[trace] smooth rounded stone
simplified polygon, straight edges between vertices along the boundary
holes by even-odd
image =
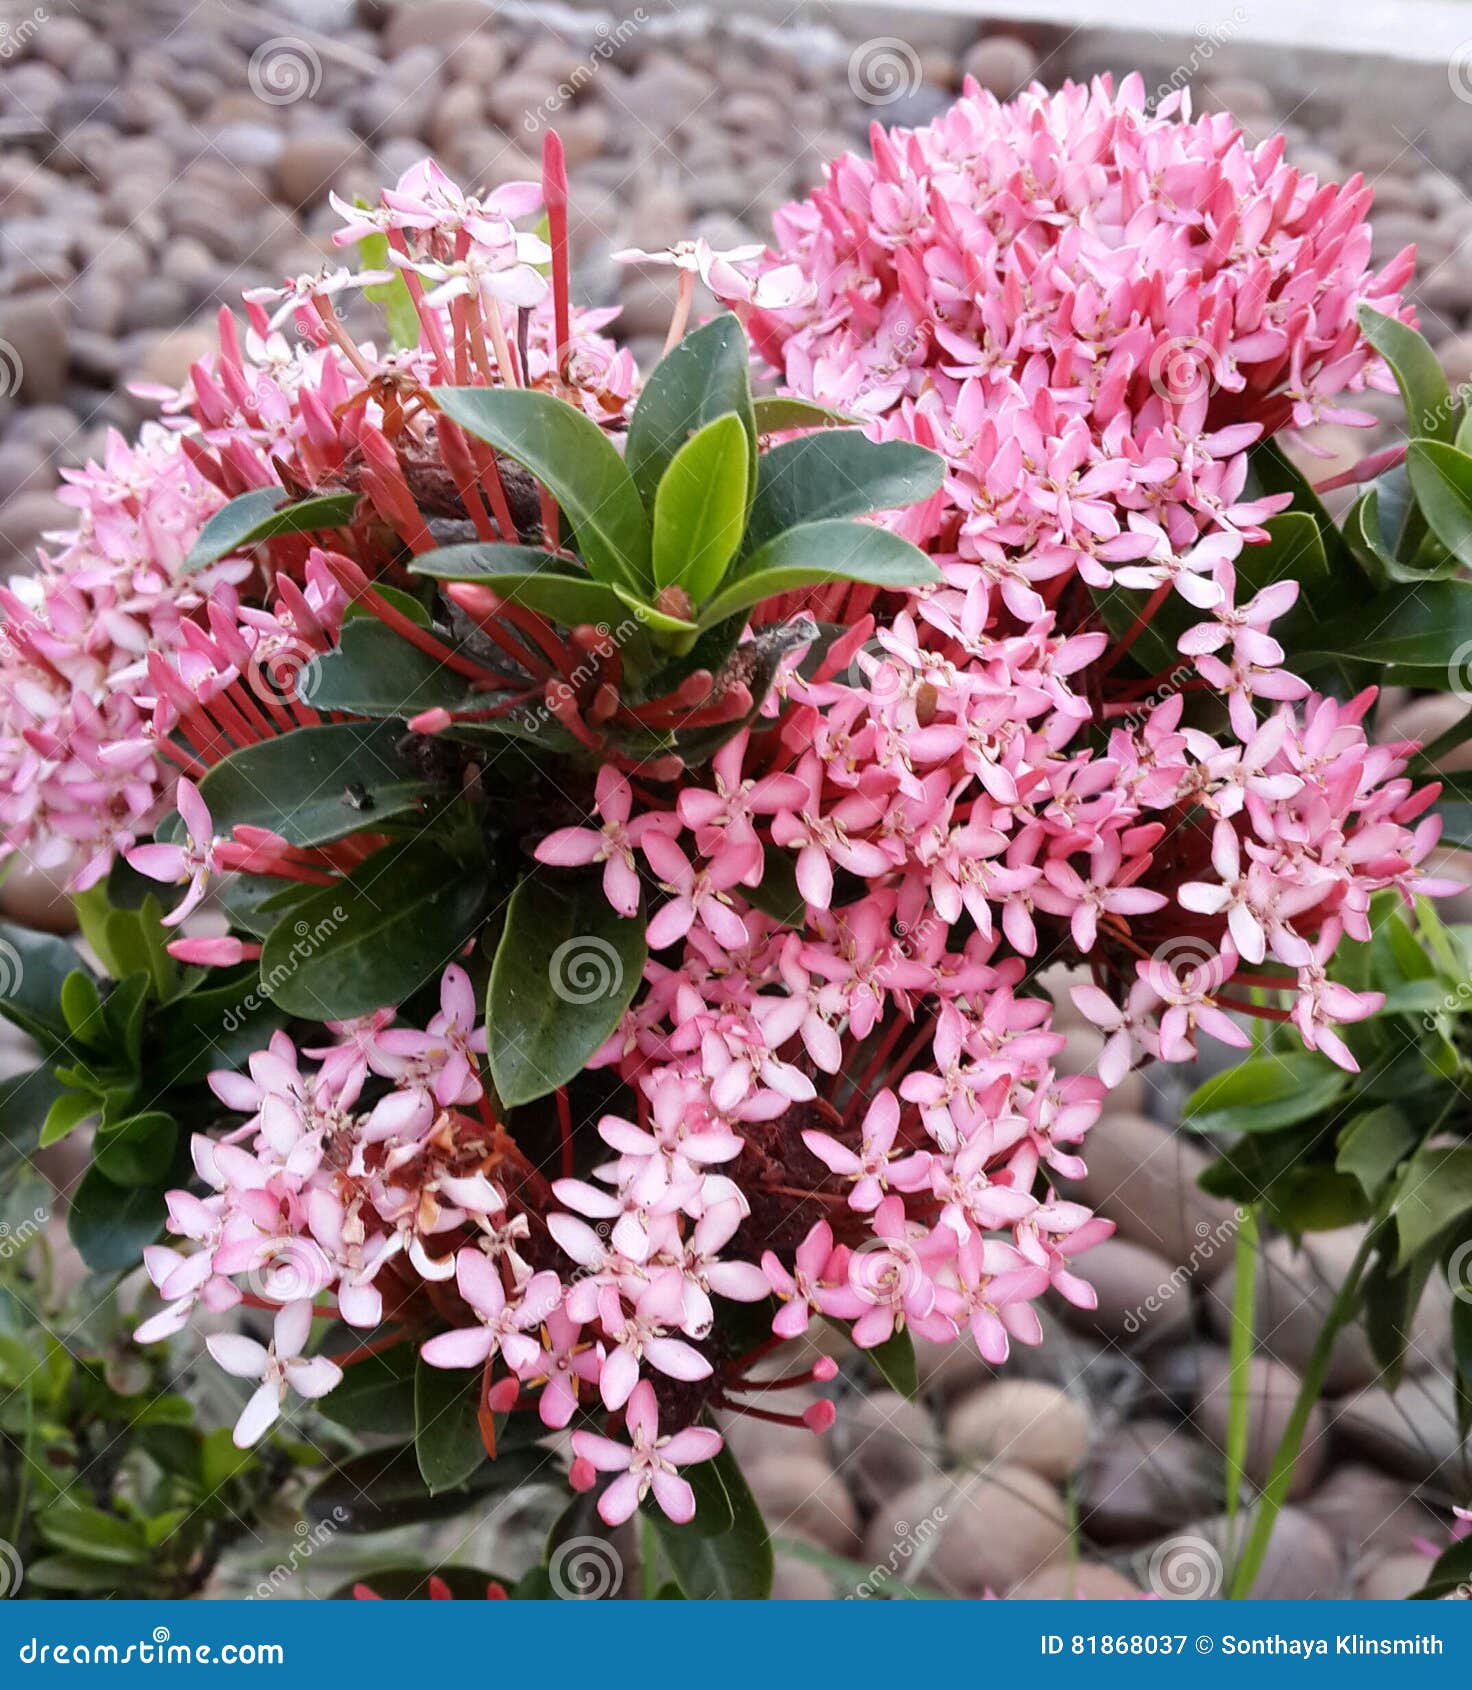
[[[282,197],[287,203],[299,207],[306,206],[325,196],[361,154],[361,142],[347,130],[326,130],[291,137],[283,149],[276,165],[275,178]]]
[[[1404,1552],[1379,1558],[1356,1579],[1355,1594],[1358,1599],[1370,1601],[1404,1601],[1425,1585],[1433,1564],[1426,1555],[1416,1552]]]
[[[745,1467],[745,1477],[773,1535],[795,1535],[842,1555],[850,1555],[859,1541],[859,1523],[855,1504],[844,1484],[827,1460],[815,1452],[806,1454],[786,1454],[762,1456]]]
[[[1244,1465],[1246,1476],[1257,1486],[1264,1485],[1302,1383],[1298,1374],[1267,1356],[1255,1353],[1249,1360],[1247,1378],[1248,1437]],[[1213,1450],[1226,1451],[1230,1414],[1230,1359],[1212,1351],[1202,1361],[1200,1394],[1193,1420]],[[1321,1405],[1315,1404],[1309,1417],[1288,1495],[1294,1499],[1308,1492],[1328,1453],[1327,1418]]]
[[[959,1457],[1015,1463],[1059,1484],[1077,1470],[1089,1450],[1089,1420],[1082,1406],[1056,1387],[1036,1380],[1004,1380],[985,1386],[957,1402],[948,1417],[945,1430],[947,1446]]]
[[[971,1598],[1003,1592],[1057,1560],[1068,1548],[1068,1528],[1063,1501],[1045,1480],[1026,1468],[1002,1465],[968,1475],[936,1475],[917,1482],[879,1508],[865,1536],[864,1555],[900,1581],[929,1585],[947,1595]]]
[[[1428,745],[1449,729],[1460,724],[1466,718],[1467,706],[1459,699],[1442,693],[1412,700],[1386,722],[1382,737],[1388,739],[1414,739]],[[1447,774],[1472,771],[1472,740],[1466,740],[1437,756],[1437,769]]]
[[[144,329],[166,329],[177,323],[187,310],[188,296],[185,286],[161,270],[128,290],[125,303],[122,327],[128,332]]]
[[[487,92],[487,104],[491,117],[511,134],[517,136],[535,134],[545,119],[555,119],[555,109],[563,103],[558,84],[543,73],[517,71],[500,79]]]
[[[457,90],[452,88],[447,93],[439,88],[440,76],[432,71],[418,86],[405,87],[391,80],[374,81],[356,91],[348,108],[348,114],[356,131],[377,143],[390,139],[418,139],[426,133],[442,101]],[[477,91],[475,115],[479,119],[482,103]]]
[[[966,1332],[950,1343],[942,1344],[912,1334],[912,1345],[916,1360],[918,1377],[922,1390],[948,1399],[994,1376],[992,1368],[981,1356],[970,1333]]]
[[[383,51],[391,60],[415,47],[432,46],[446,53],[458,52],[467,39],[479,35],[495,38],[494,12],[480,0],[417,0],[412,4],[399,4],[393,7],[383,38]]]
[[[188,380],[190,367],[197,360],[207,356],[218,348],[216,336],[209,329],[184,327],[165,332],[152,338],[139,361],[137,375],[141,381],[180,388]]]
[[[664,281],[659,275],[631,270],[621,292],[619,323],[623,334],[630,336],[643,333],[662,334],[668,329],[675,304],[675,285]]]
[[[1089,1171],[1081,1180],[1066,1182],[1067,1193],[1114,1220],[1122,1236],[1159,1252],[1174,1264],[1195,1270],[1204,1250],[1218,1251],[1235,1230],[1234,1207],[1201,1191],[1196,1181],[1210,1158],[1193,1143],[1138,1114],[1109,1110],[1090,1130],[1083,1144]]]
[[[1079,1490],[1079,1527],[1087,1539],[1107,1544],[1140,1542],[1167,1531],[1210,1508],[1219,1496],[1216,1476],[1220,1469],[1206,1449],[1172,1421],[1142,1417],[1098,1436],[1081,1478]]]
[[[270,171],[276,167],[286,143],[279,126],[257,121],[239,120],[224,124],[215,131],[213,142],[215,149],[231,163],[253,170]]]
[[[54,465],[75,466],[83,461],[76,450],[79,434],[76,416],[67,406],[59,403],[30,406],[19,411],[9,431],[9,438],[40,446]]]
[[[654,181],[636,191],[629,215],[630,226],[640,231],[639,244],[647,250],[656,251],[674,244],[688,232],[691,214],[688,197],[680,187],[671,182]],[[647,268],[631,267],[631,274],[646,275],[650,273]]]
[[[0,340],[8,350],[0,349],[4,367],[0,372],[0,384],[9,396],[31,405],[49,403],[61,399],[65,386],[67,367],[67,311],[63,299],[44,289],[6,298],[0,297]]]
[[[126,353],[126,342],[113,335],[75,329],[70,338],[71,368],[75,374],[96,385],[109,385],[115,381],[123,365]]]
[[[1449,382],[1454,388],[1472,382],[1472,335],[1453,335],[1440,340],[1436,346],[1436,355]]]
[[[1441,1516],[1409,1492],[1404,1481],[1359,1463],[1349,1462],[1335,1467],[1318,1484],[1301,1506],[1323,1524],[1335,1538],[1361,1557],[1405,1552],[1417,1538],[1435,1540],[1443,1533],[1445,1522]]]
[[[66,936],[78,930],[75,909],[66,887],[66,875],[62,873],[49,874],[34,867],[23,854],[18,851],[0,884],[0,912],[21,926]]]
[[[966,54],[961,64],[964,74],[972,77],[985,89],[1004,101],[1025,87],[1033,78],[1037,69],[1036,55],[1026,43],[1009,36],[999,35],[980,40]]]
[[[79,277],[69,292],[75,326],[82,331],[105,335],[115,334],[121,325],[126,297],[124,285],[114,276],[100,270],[86,273]]]
[[[1013,1600],[1139,1600],[1143,1594],[1140,1588],[1122,1573],[1102,1562],[1062,1560],[1051,1564],[1013,1587],[1006,1595]]]
[[[826,1601],[833,1598],[833,1584],[830,1576],[817,1566],[792,1555],[780,1555],[775,1556],[771,1600]]]
[[[1416,246],[1421,267],[1429,269],[1449,256],[1445,240],[1427,215],[1388,211],[1374,214],[1371,219],[1372,261],[1381,265],[1408,245]]]
[[[1428,258],[1422,257],[1423,278],[1416,284],[1419,302],[1432,311],[1455,317],[1465,316],[1472,308],[1472,266],[1459,255],[1445,262],[1435,262],[1435,268],[1427,269]]]
[[[1453,1380],[1437,1370],[1405,1379],[1393,1395],[1374,1385],[1331,1409],[1334,1428],[1350,1445],[1379,1466],[1420,1482],[1440,1477],[1460,1488],[1460,1463],[1465,1453],[1458,1432]],[[1442,1471],[1457,1462],[1452,1472]]]
[[[1275,103],[1269,90],[1260,82],[1245,78],[1223,77],[1210,79],[1206,89],[1207,101],[1204,109],[1223,110],[1238,116],[1272,116],[1275,110]]]
[[[1075,1330],[1097,1336],[1129,1349],[1144,1349],[1167,1340],[1179,1340],[1190,1328],[1192,1316],[1189,1276],[1154,1251],[1116,1235],[1091,1248],[1074,1263],[1074,1272],[1092,1286],[1099,1302],[1094,1310],[1081,1309],[1059,1296],[1052,1304],[1066,1325]]]
[[[650,55],[629,82],[621,98],[627,109],[638,114],[640,121],[652,131],[667,136],[709,111],[711,90],[708,77],[666,52],[660,51]]]
[[[0,511],[0,572],[6,575],[35,569],[37,546],[43,544],[43,535],[50,530],[69,529],[75,526],[75,513],[60,503],[50,491],[19,492]]]
[[[953,95],[944,89],[928,85],[922,81],[917,87],[886,103],[882,109],[884,122],[887,126],[912,129],[926,126],[934,122],[953,102]]]
[[[935,1472],[940,1461],[940,1439],[929,1414],[919,1405],[892,1391],[880,1390],[841,1398],[830,1437],[836,1468],[862,1501],[874,1503]]]
[[[1261,1247],[1256,1265],[1253,1334],[1258,1346],[1276,1360],[1301,1372],[1306,1366],[1349,1262],[1336,1274],[1342,1253],[1332,1246],[1298,1250],[1287,1237],[1274,1237]],[[1330,1361],[1326,1391],[1332,1396],[1359,1388],[1377,1377],[1380,1371],[1362,1326],[1351,1323],[1337,1337]],[[1235,1261],[1230,1259],[1208,1286],[1204,1299],[1208,1325],[1215,1336],[1225,1344],[1230,1344],[1236,1279]]]
[[[577,169],[598,159],[608,147],[612,126],[608,111],[603,105],[586,103],[555,114],[554,124],[563,142],[566,160],[571,169]]]
[[[1387,175],[1374,185],[1374,199],[1370,215],[1372,226],[1385,215],[1392,214],[1420,217],[1431,213],[1436,209],[1428,204],[1421,177],[1411,181]]]
[[[452,145],[457,134],[467,128],[479,128],[482,124],[485,104],[482,89],[463,82],[442,92],[435,101],[429,124],[429,139],[436,148],[444,149]]]
[[[55,484],[55,470],[47,463],[43,451],[36,445],[21,441],[7,441],[0,445],[0,505],[23,492],[44,491]]]
[[[1147,1595],[1168,1599],[1206,1599],[1223,1593],[1229,1572],[1225,1557],[1231,1545],[1243,1542],[1251,1524],[1251,1514],[1232,1521],[1222,1514],[1190,1522],[1134,1556],[1134,1568]],[[1287,1506],[1278,1513],[1264,1563],[1249,1593],[1254,1598],[1280,1600],[1336,1599],[1348,1595],[1346,1573],[1341,1552],[1326,1529],[1300,1508]]]

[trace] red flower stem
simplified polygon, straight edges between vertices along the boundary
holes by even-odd
[[[1149,624],[1171,591],[1171,584],[1168,580],[1156,588],[1138,614],[1131,626],[1109,654],[1096,675],[1102,680],[1127,653]]]
[[[575,1170],[570,1104],[566,1086],[557,1087],[556,1096],[561,1152],[561,1170],[564,1178],[571,1178]]]
[[[377,592],[361,569],[351,560],[341,554],[323,553],[324,558],[331,573],[356,601],[364,603],[376,617],[420,650],[459,674],[476,681],[484,682],[489,672],[470,659],[461,657],[393,606]]]

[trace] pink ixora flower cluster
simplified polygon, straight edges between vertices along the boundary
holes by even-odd
[[[552,1179],[509,1135],[483,1091],[474,1005],[458,966],[445,974],[442,1012],[422,1033],[383,1015],[328,1031],[308,1072],[284,1036],[215,1088],[246,1124],[195,1149],[204,1195],[171,1198],[171,1228],[193,1248],[148,1257],[169,1309],[143,1328],[152,1337],[239,1298],[242,1276],[269,1305],[313,1304],[359,1328],[402,1319],[431,1365],[482,1370],[489,1407],[532,1398],[549,1429],[591,1412],[628,1441],[575,1427],[573,1483],[610,1473],[603,1518],[623,1520],[647,1492],[677,1520],[693,1505],[679,1467],[715,1452],[707,1416],[833,1371],[826,1358],[776,1382],[753,1376],[756,1362],[821,1315],[873,1350],[905,1330],[942,1343],[970,1333],[990,1362],[1042,1336],[1033,1304],[1048,1289],[1090,1305],[1075,1259],[1110,1228],[1066,1194],[1109,1088],[1139,1059],[1188,1060],[1201,1034],[1244,1043],[1234,1011],[1290,1017],[1308,1045],[1352,1066],[1340,1028],[1377,1007],[1325,975],[1340,937],[1364,938],[1373,893],[1435,889],[1416,872],[1438,834],[1396,751],[1366,742],[1368,699],[1320,699],[1292,672],[1277,636],[1296,585],[1253,586],[1250,554],[1282,500],[1248,490],[1248,449],[1277,430],[1355,414],[1348,396],[1386,378],[1355,327],[1361,302],[1394,308],[1408,257],[1371,276],[1365,189],[1320,187],[1283,165],[1278,141],[1248,150],[1224,116],[1191,120],[1182,103],[1149,116],[1133,79],[997,103],[974,88],[929,130],[874,135],[872,157],[840,159],[812,200],[781,213],[774,250],[740,288],[725,272],[745,255],[674,254],[722,282],[792,391],[862,414],[876,436],[919,440],[947,459],[942,494],[893,520],[936,557],[944,581],[908,596],[842,583],[759,605],[751,621],[842,629],[824,648],[792,655],[760,713],[702,769],[635,776],[603,766],[580,825],[548,827],[534,850],[548,876],[595,864],[620,915],[646,907],[650,958],[632,1007],[593,1060],[621,1101],[596,1121],[599,1161]],[[429,438],[414,387],[421,379],[535,379],[567,335],[534,297],[537,251],[509,232],[510,203],[476,204],[426,166],[346,231],[384,233],[422,324],[420,347],[381,359],[344,341],[323,281],[284,294],[315,351],[265,384],[230,343],[184,404],[223,492],[259,484],[273,442],[313,487],[348,478],[372,507],[339,550],[286,550],[271,611],[212,610],[187,633],[177,681],[156,675],[155,708],[210,762],[210,735],[261,731],[241,691],[260,639],[291,652],[330,645],[348,592],[402,623],[368,585],[376,558],[424,549],[446,484],[483,538],[500,481],[445,418]],[[222,843],[196,814],[185,846],[141,866],[190,880],[220,864],[331,878],[360,846],[350,839],[309,860],[245,829]],[[1108,1040],[1097,1074],[1060,1075],[1061,1036],[1029,976],[1057,957],[1090,970],[1076,1000]],[[616,424],[635,378],[591,326],[577,403]],[[243,1436],[302,1374],[293,1318],[273,1351],[234,1358],[269,1390]],[[784,869],[796,888],[786,920],[765,911]]]

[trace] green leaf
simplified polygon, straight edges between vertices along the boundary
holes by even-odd
[[[913,1400],[919,1396],[918,1369],[910,1332],[903,1328],[897,1328],[890,1338],[864,1352],[890,1387],[899,1394]]]
[[[420,838],[405,844],[394,842],[354,869],[350,875],[292,906],[266,938],[259,966],[263,992],[285,1013],[313,1020],[342,1020],[402,1002],[453,962],[482,919],[490,896],[484,873],[456,861],[430,839]]]
[[[797,884],[795,858],[777,846],[768,843],[763,846],[764,862],[762,877],[755,887],[742,887],[742,894],[749,903],[786,926],[800,928],[806,919],[806,901]]]
[[[589,1056],[613,1033],[641,981],[647,953],[644,916],[622,919],[603,896],[600,875],[568,875],[541,869],[524,879],[512,896],[491,972],[487,1003],[488,1056],[498,1096],[507,1109],[548,1094],[581,1073]]]
[[[1308,1051],[1269,1053],[1237,1065],[1207,1080],[1187,1102],[1182,1122],[1185,1131],[1229,1135],[1272,1132],[1307,1120],[1332,1106],[1348,1084],[1349,1075],[1326,1059]]]
[[[773,1572],[773,1552],[767,1530],[756,1503],[729,1447],[724,1447],[708,1466],[714,1467],[729,1500],[734,1523],[720,1536],[704,1536],[692,1526],[676,1526],[659,1513],[652,1522],[679,1588],[687,1599],[764,1600],[770,1595]],[[693,1469],[686,1469],[685,1476],[693,1480]]]
[[[95,1166],[88,1171],[71,1199],[68,1221],[71,1239],[89,1268],[96,1272],[119,1272],[136,1266],[144,1247],[156,1239],[164,1223],[166,1208],[162,1187],[126,1188],[112,1181]]]
[[[0,1081],[0,1178],[8,1178],[17,1163],[28,1160],[38,1144],[41,1131],[51,1108],[63,1091],[62,1083],[55,1077],[51,1064],[44,1062],[31,1069]]]
[[[1333,659],[1346,659],[1415,669],[1414,685],[1446,691],[1464,684],[1463,670],[1451,661],[1472,637],[1472,583],[1456,580],[1443,580],[1407,586],[1381,593],[1315,628],[1309,642],[1312,649],[1295,655],[1295,664],[1299,669],[1320,666]]]
[[[357,507],[358,495],[349,491],[315,495],[304,500],[283,504],[284,491],[279,486],[252,490],[231,500],[207,521],[184,562],[183,573],[189,574],[258,542],[290,534],[317,532],[350,522]]]
[[[1419,1141],[1421,1133],[1394,1105],[1387,1104],[1354,1116],[1341,1135],[1335,1166],[1339,1172],[1350,1174],[1358,1181],[1367,1197],[1374,1199],[1400,1163]]]
[[[159,1009],[152,1028],[153,1045],[146,1068],[151,1082],[163,1092],[173,1087],[200,1083],[212,1070],[242,1068],[251,1054],[266,1045],[272,1033],[284,1025],[285,1016],[261,989],[259,970],[248,963],[232,974],[212,969],[208,979],[225,983],[204,986]]]
[[[137,1524],[96,1509],[59,1501],[35,1515],[37,1528],[48,1544],[57,1549],[74,1553],[88,1559],[126,1566],[136,1565],[146,1560],[149,1551],[142,1530]]]
[[[338,648],[313,658],[301,690],[318,712],[339,711],[376,718],[407,719],[427,709],[441,707],[453,710],[471,707],[476,700],[469,681],[377,620],[362,618],[345,623]]]
[[[681,447],[669,464],[656,492],[653,515],[653,567],[656,587],[677,586],[683,588],[693,605],[703,602],[718,586],[738,549],[746,523],[749,482],[748,436],[738,416],[728,414],[705,425]]]
[[[488,1458],[481,1435],[477,1412],[482,1374],[478,1368],[469,1378],[462,1370],[446,1370],[429,1366],[420,1358],[415,1375],[415,1423],[414,1446],[419,1470],[432,1496],[463,1485]]]
[[[771,597],[803,587],[841,580],[851,580],[893,589],[920,587],[942,579],[936,565],[919,549],[888,530],[872,525],[847,521],[821,521],[786,530],[760,548],[726,579],[721,591],[701,609],[700,626],[706,628]]]
[[[1358,311],[1360,325],[1365,337],[1391,368],[1403,397],[1409,432],[1448,442],[1454,438],[1456,414],[1447,379],[1431,346],[1415,329],[1364,304]]]
[[[1463,565],[1472,564],[1472,457],[1452,446],[1435,440],[1421,439],[1410,441],[1405,463],[1418,504],[1433,534]]]
[[[407,1341],[375,1354],[363,1356],[344,1366],[342,1382],[318,1403],[318,1411],[338,1425],[354,1431],[403,1437],[414,1434],[416,1423],[416,1371],[418,1366],[417,1345]],[[349,1353],[369,1335],[341,1327],[325,1338],[322,1351],[335,1359]]]
[[[155,1185],[164,1178],[172,1161],[179,1137],[178,1125],[168,1113],[155,1110],[131,1116],[99,1133],[93,1149],[93,1165],[114,1184],[130,1190]]]
[[[735,1513],[731,1495],[727,1488],[719,1461],[712,1459],[686,1466],[679,1475],[690,1484],[696,1503],[694,1518],[689,1522],[689,1529],[704,1537],[720,1537],[734,1529]],[[645,1517],[653,1523],[664,1516],[656,1498],[651,1495],[642,1504]]]
[[[631,415],[624,457],[644,507],[653,509],[658,486],[676,453],[697,432],[715,419],[735,413],[749,435],[748,482],[750,491],[756,484],[757,429],[750,389],[749,348],[744,331],[734,316],[722,313],[687,335],[652,371]]]
[[[874,442],[858,432],[830,432],[807,435],[776,446],[759,459],[757,491],[745,544],[750,553],[777,535],[800,525],[905,507],[932,496],[942,484],[945,463],[939,454],[907,441]]]
[[[413,1442],[371,1451],[339,1463],[310,1493],[304,1506],[308,1518],[354,1535],[454,1516],[482,1497],[515,1491],[539,1482],[557,1483],[561,1470],[550,1453],[532,1445],[511,1449],[482,1464],[463,1485],[431,1495],[419,1470]]]
[[[512,605],[522,605],[567,627],[611,621],[617,614],[619,604],[610,586],[571,566],[567,560],[542,549],[518,545],[475,542],[439,548],[416,556],[410,565],[412,573],[451,581],[470,581],[484,586]]]
[[[39,1135],[39,1147],[44,1149],[62,1141],[84,1122],[97,1113],[99,1106],[98,1096],[90,1091],[66,1090],[55,1097],[49,1109]]]
[[[268,828],[298,848],[324,845],[387,820],[417,813],[431,788],[397,748],[403,736],[397,724],[371,721],[307,727],[236,750],[208,772],[199,786],[218,834],[227,838],[236,826],[246,824]]]
[[[802,428],[833,427],[850,427],[860,423],[862,419],[806,399],[785,395],[763,395],[753,400],[757,434],[764,435]]]
[[[362,291],[365,299],[383,310],[392,343],[398,349],[412,349],[420,344],[421,323],[404,274],[394,269],[389,256],[389,242],[386,234],[375,233],[358,242],[359,266],[360,272],[391,272],[392,280],[365,287]]]
[[[648,520],[627,467],[607,435],[579,409],[549,394],[524,389],[486,388],[433,388],[430,395],[443,412],[463,428],[523,466],[548,489],[570,521],[589,573],[603,582],[619,580],[638,590],[650,581],[650,532]]]
[[[1449,1147],[1425,1144],[1408,1165],[1391,1213],[1396,1217],[1399,1240],[1398,1266],[1402,1268],[1454,1223],[1472,1211],[1472,1146]]]
[[[64,981],[81,966],[78,954],[64,939],[0,921],[0,1014],[37,1039],[49,1050],[66,1041],[70,1031],[60,1004]]]

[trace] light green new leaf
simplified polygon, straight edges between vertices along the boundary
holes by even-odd
[[[698,605],[717,589],[740,545],[746,523],[749,471],[746,431],[737,415],[726,415],[704,426],[676,452],[656,490],[653,518],[653,564],[656,587],[680,586],[694,605]]]

